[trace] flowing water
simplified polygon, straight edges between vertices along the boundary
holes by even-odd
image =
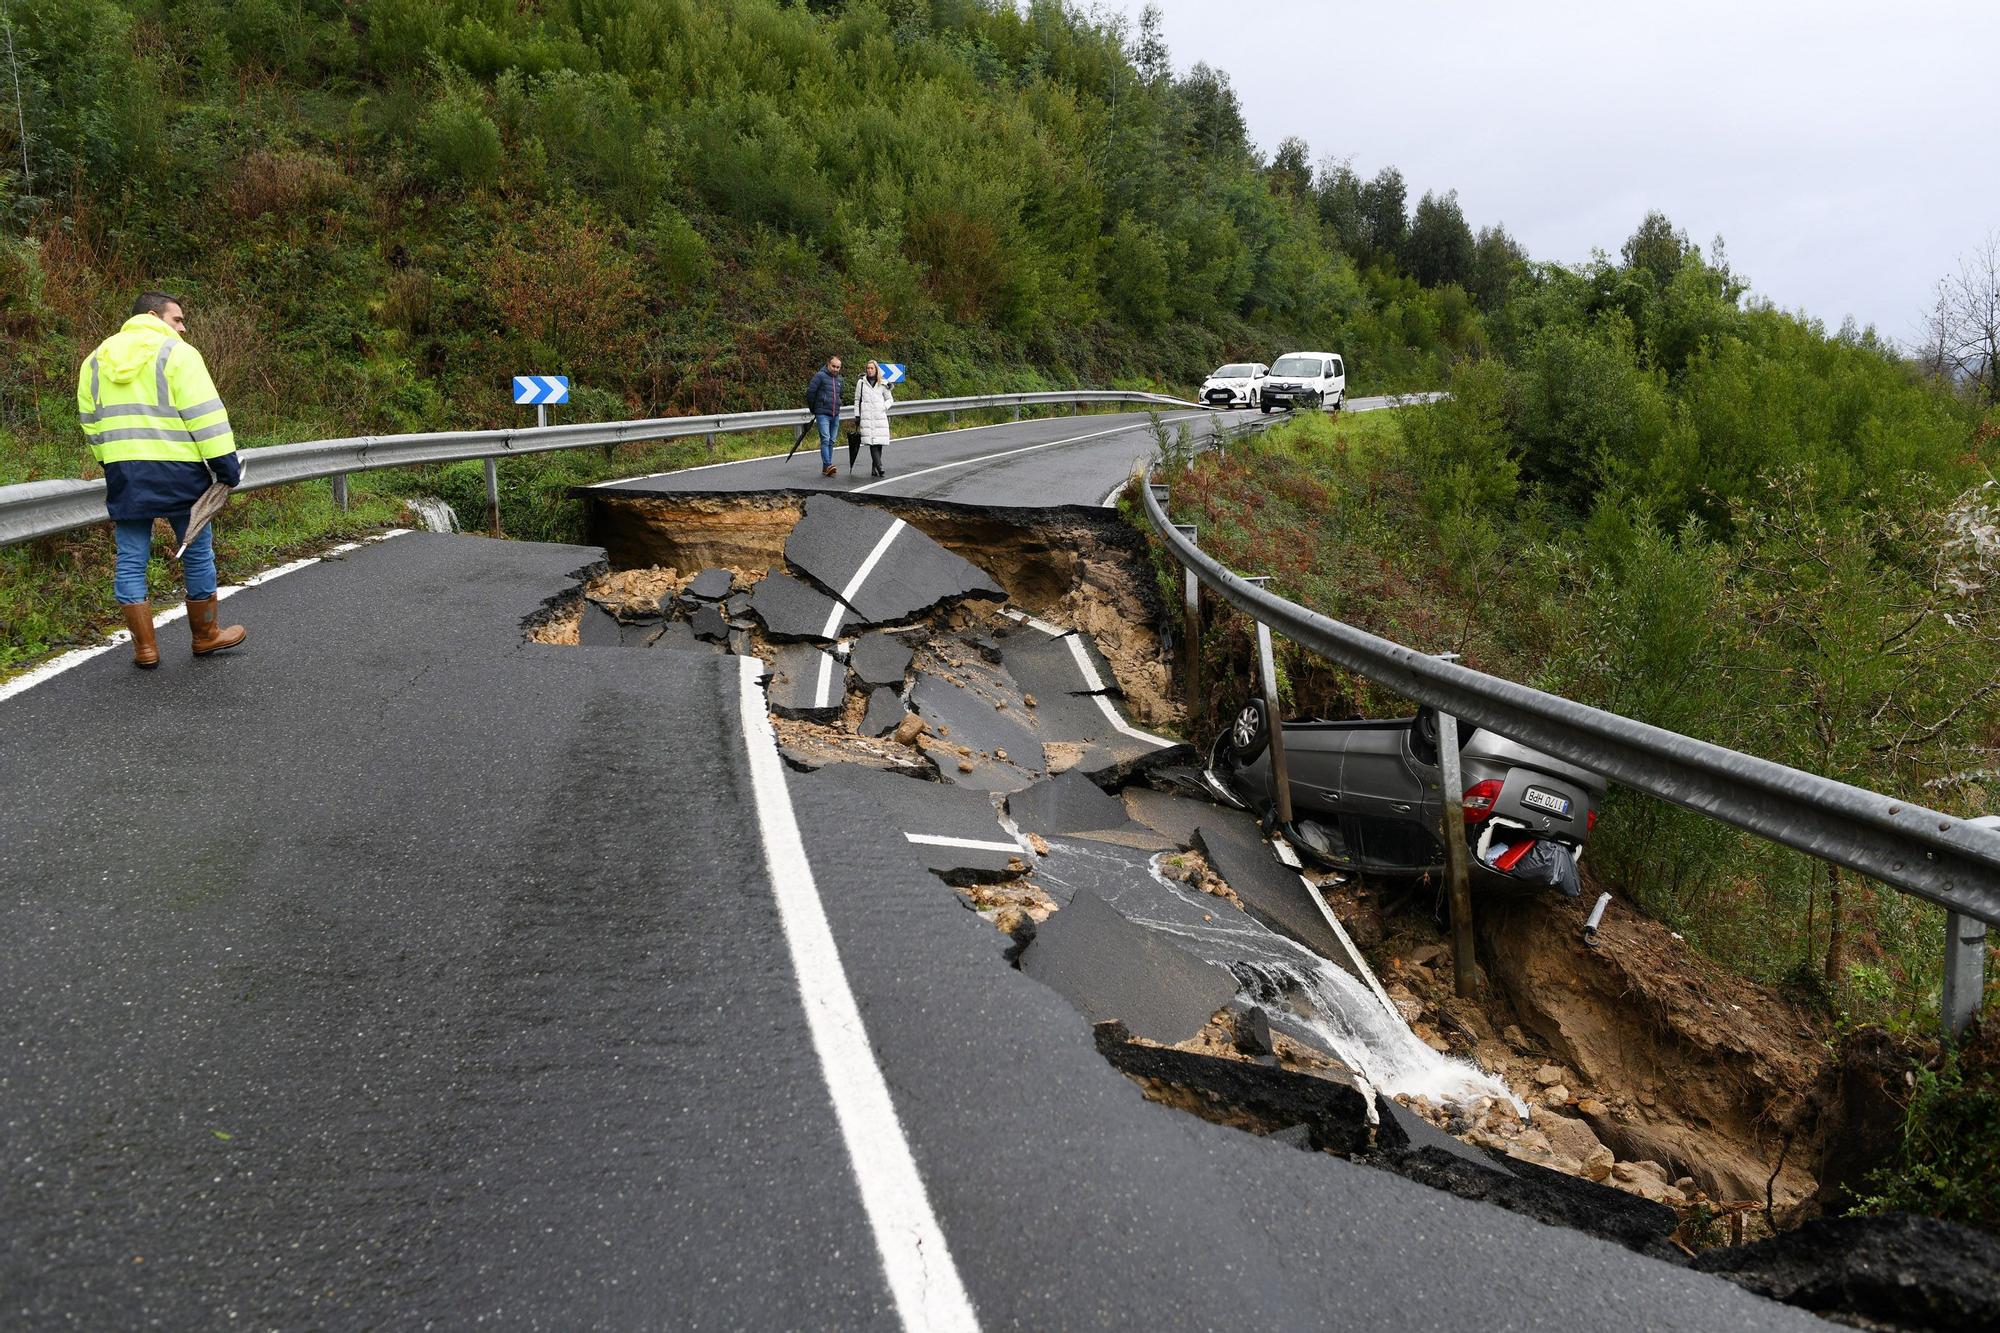
[[[423,530],[431,532],[455,533],[461,530],[459,519],[451,505],[437,497],[419,496],[404,499],[404,503],[414,514],[418,524]]]
[[[1468,1062],[1436,1052],[1415,1035],[1403,1018],[1353,975],[1225,902],[1164,875],[1158,868],[1164,853],[1152,856],[1102,844],[1054,841],[1036,876],[1048,885],[1094,891],[1134,924],[1161,932],[1195,955],[1228,968],[1238,983],[1240,1000],[1263,1008],[1286,1034],[1341,1060],[1386,1094],[1423,1097],[1440,1104],[1464,1104],[1485,1096],[1520,1107],[1504,1083]]]

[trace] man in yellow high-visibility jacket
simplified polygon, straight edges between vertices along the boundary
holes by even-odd
[[[200,354],[181,337],[187,325],[178,298],[149,291],[138,297],[124,326],[96,348],[80,367],[77,397],[80,420],[92,453],[106,474],[108,512],[116,528],[117,556],[114,590],[133,638],[135,666],[152,669],[159,661],[147,581],[154,519],[167,518],[178,542],[184,538],[191,505],[214,482],[239,485],[241,470],[227,413]],[[204,527],[183,553],[183,568],[194,653],[198,656],[237,646],[247,637],[242,626],[217,627],[216,569],[210,528]]]

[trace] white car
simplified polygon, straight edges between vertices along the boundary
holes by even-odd
[[[1236,406],[1258,407],[1262,400],[1262,386],[1269,369],[1261,363],[1233,363],[1221,367],[1203,382],[1199,395],[1200,401],[1217,408]]]
[[[1288,410],[1300,407],[1311,407],[1339,411],[1344,403],[1345,375],[1343,358],[1336,354],[1320,352],[1295,352],[1283,355],[1272,365],[1260,392],[1258,407],[1267,413],[1276,406]]]

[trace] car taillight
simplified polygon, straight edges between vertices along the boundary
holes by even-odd
[[[1598,812],[1594,809],[1587,811],[1586,824],[1587,833],[1593,831],[1598,820]]]
[[[1501,792],[1503,784],[1501,780],[1490,779],[1479,782],[1465,791],[1463,796],[1464,816],[1466,824],[1475,824],[1490,816]]]

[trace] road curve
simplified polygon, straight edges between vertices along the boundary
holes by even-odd
[[[806,967],[760,784],[735,658],[523,644],[519,624],[597,556],[587,549],[415,534],[324,561],[230,599],[254,636],[244,653],[193,663],[170,628],[157,674],[108,653],[0,703],[0,964],[11,998],[0,1018],[0,1324],[28,1329],[162,1326],[917,1327],[884,1260],[875,1158],[835,1099],[845,1077],[811,1036],[827,954]],[[973,1319],[1001,1326],[1812,1327],[1807,1318],[1726,1284],[1326,1155],[1301,1153],[1149,1103],[1101,1058],[1075,1008],[1001,961],[1002,938],[932,877],[907,836],[932,826],[923,788],[864,804],[822,774],[783,774],[782,789],[861,1045],[890,1108],[866,1138],[900,1136],[922,1196],[890,1205],[933,1222]],[[1145,423],[1094,417],[936,436],[892,456],[908,494],[979,503],[1096,502],[1139,452]]]

